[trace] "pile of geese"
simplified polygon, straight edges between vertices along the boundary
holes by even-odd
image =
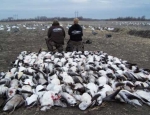
[[[70,106],[77,106],[81,110],[85,110],[91,107],[96,106],[100,106],[103,102],[108,101],[117,101],[131,104],[134,106],[141,106],[144,104],[150,105],[150,70],[148,69],[139,68],[136,64],[130,63],[129,62],[107,54],[102,51],[86,51],[60,52],[46,52],[41,50],[38,52],[33,52],[23,51],[19,54],[17,58],[12,64],[11,69],[6,72],[0,72],[0,94],[3,99],[5,99],[3,104],[1,106],[2,110],[12,112],[17,108],[23,105],[28,108],[35,106],[39,107],[40,111],[45,111],[49,109],[53,106],[65,107]]]

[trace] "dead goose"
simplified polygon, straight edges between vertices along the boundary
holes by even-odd
[[[1,97],[5,96],[8,91],[8,87],[3,84],[4,85],[0,85],[0,96],[3,96]]]
[[[88,89],[85,91],[90,93],[92,97],[96,94],[94,93],[97,93],[98,89],[98,86],[96,84],[92,83],[89,83],[84,86]]]
[[[65,99],[70,106],[75,106],[77,103],[75,98],[69,94],[65,92],[62,92],[61,95],[61,97]]]
[[[62,86],[57,84],[48,84],[46,88],[46,90],[51,91],[52,91],[56,94],[60,94],[58,93],[62,92]]]
[[[39,101],[40,100],[41,107],[41,111],[47,111],[45,110],[52,108],[50,107],[54,106],[53,97],[55,94],[51,91],[47,91],[40,97]]]
[[[32,107],[38,103],[38,95],[36,94],[32,94],[31,96],[26,98],[25,103],[25,107],[26,105],[29,109],[30,108]]]
[[[79,109],[81,110],[85,110],[90,106],[92,101],[92,97],[87,93],[84,93],[81,97],[81,101],[80,99],[81,103],[79,105]]]
[[[7,100],[6,100],[4,104],[3,102],[3,111],[11,111],[11,113],[14,111],[16,107],[19,107],[25,102],[23,96],[22,96],[18,94],[15,95]]]
[[[134,106],[139,105],[137,106],[142,106],[140,102],[139,101],[143,102],[141,98],[137,95],[130,92],[126,90],[121,90],[116,97],[116,99],[118,99],[123,102],[128,103]],[[118,95],[119,95],[119,96],[118,97]]]
[[[40,98],[41,98],[46,91],[45,87],[42,85],[37,85],[35,89],[35,90],[32,91],[39,96],[37,97]]]
[[[64,83],[67,84],[74,84],[74,81],[72,77],[65,72],[63,72],[59,74],[61,75],[59,76],[62,76],[63,80]]]

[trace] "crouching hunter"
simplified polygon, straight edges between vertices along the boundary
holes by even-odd
[[[64,43],[65,33],[64,28],[60,26],[58,20],[54,20],[52,26],[49,28],[47,36],[48,36],[48,39],[46,39],[47,46],[49,51],[53,51],[58,50],[58,52],[62,52],[63,51],[63,47]]]

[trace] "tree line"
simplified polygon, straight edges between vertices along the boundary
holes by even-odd
[[[51,17],[51,18],[44,16],[38,16],[34,18],[17,19],[12,17],[7,17],[9,18],[0,20],[1,21],[53,21],[54,19],[58,19],[60,21],[71,21],[75,18],[73,17],[68,18],[70,17]],[[99,19],[85,18],[81,16],[77,18],[79,18],[79,20],[86,21],[150,21],[150,19],[146,19],[145,16],[137,17],[138,18],[129,16],[127,17],[121,17],[115,18],[111,19],[113,18],[107,19]]]
[[[127,17],[120,17],[112,19],[107,19],[105,20],[114,21],[150,21],[150,19],[146,19],[146,17],[145,16],[137,17],[138,18],[129,16]]]
[[[73,17],[68,18],[70,17],[51,17],[51,18],[44,16],[38,16],[34,18],[17,19],[12,18],[14,17],[9,17],[6,19],[4,19],[0,20],[1,21],[53,21],[54,19],[58,19],[60,21],[71,21],[75,18]],[[88,21],[97,21],[101,19],[84,18],[83,18],[81,15],[79,18],[78,16],[79,20]]]

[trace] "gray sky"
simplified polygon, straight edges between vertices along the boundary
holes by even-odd
[[[78,16],[82,16],[86,18],[93,18],[102,19],[113,18],[131,16],[136,17],[140,17],[144,15],[146,18],[150,18],[150,0],[0,0],[0,19],[3,19],[9,17],[15,17],[15,15],[18,15],[18,18],[34,18],[38,16],[57,17],[75,17],[75,11],[78,11]]]

